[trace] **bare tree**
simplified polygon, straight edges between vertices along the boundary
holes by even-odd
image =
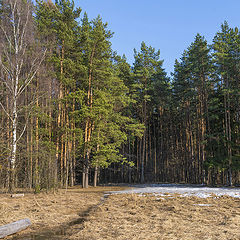
[[[12,128],[11,131],[11,146],[9,160],[10,171],[9,174],[10,176],[9,191],[13,191],[14,185],[14,179],[16,164],[17,148],[18,142],[24,134],[27,124],[27,119],[25,119],[25,123],[20,128],[19,123],[20,119],[19,116],[19,112],[22,111],[22,106],[20,103],[20,97],[31,83],[35,77],[44,58],[46,50],[39,47],[34,32],[34,24],[32,14],[32,2],[25,0],[2,0],[0,30],[1,39],[0,54],[0,67],[3,73],[0,77],[0,81],[2,81],[5,87],[11,103],[8,109],[4,104],[4,102],[0,102],[1,107],[10,120]],[[39,51],[35,51],[37,47]]]

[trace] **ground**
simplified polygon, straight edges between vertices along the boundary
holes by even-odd
[[[52,239],[47,236],[51,235],[51,231],[56,233],[64,231],[64,229],[69,227],[68,225],[80,220],[88,211],[92,207],[98,204],[105,191],[122,190],[122,187],[102,187],[83,189],[80,187],[75,187],[66,191],[65,188],[54,193],[43,193],[37,194],[29,193],[25,193],[24,197],[18,198],[12,198],[10,194],[0,193],[0,225],[11,223],[11,222],[25,218],[29,218],[32,223],[31,227],[24,231],[19,235],[7,238],[5,239],[21,239],[20,236],[25,235],[30,235],[33,233],[47,235],[41,239]]]
[[[146,193],[137,194],[132,190],[123,194],[115,194],[105,195],[103,199],[103,191],[109,191],[120,190],[123,188],[101,187],[84,190],[79,188],[71,189],[66,192],[62,189],[59,193],[47,195],[42,193],[37,195],[29,194],[20,199],[15,199],[3,194],[0,197],[0,223],[5,224],[12,221],[26,217],[30,218],[33,224],[29,229],[24,231],[17,237],[10,237],[7,239],[23,239],[31,233],[38,232],[34,237],[26,239],[75,239],[97,240],[114,239],[125,240],[129,239],[190,240],[204,239],[219,240],[240,240],[240,198],[229,196],[221,196],[213,195],[202,198],[192,195],[184,196],[178,193],[170,192],[156,193],[149,191]],[[235,193],[239,189],[234,189]]]

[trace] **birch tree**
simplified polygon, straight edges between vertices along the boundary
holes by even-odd
[[[16,166],[17,149],[18,143],[25,131],[27,124],[27,119],[25,119],[25,123],[20,125],[20,120],[21,114],[24,110],[21,101],[21,97],[36,76],[40,65],[44,58],[45,52],[43,48],[39,47],[34,36],[34,24],[32,16],[33,5],[31,1],[23,0],[1,0],[1,13],[0,34],[2,37],[1,41],[0,66],[2,74],[0,78],[6,89],[6,94],[8,95],[10,103],[9,108],[6,108],[4,102],[0,102],[1,107],[11,122],[11,135],[10,154],[8,159],[10,168],[9,173],[10,182],[9,183],[9,191],[12,192],[14,188],[14,178]]]

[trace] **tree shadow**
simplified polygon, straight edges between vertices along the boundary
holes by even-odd
[[[94,205],[91,206],[84,211],[78,214],[79,216],[80,217],[70,222],[63,224],[54,228],[46,228],[40,231],[28,234],[22,234],[14,236],[10,239],[17,240],[44,240],[57,239],[61,239],[61,240],[65,239],[67,240],[69,236],[71,236],[75,232],[70,228],[76,225],[81,225],[74,231],[79,231],[83,228],[83,224],[87,219],[90,214],[101,205],[102,205],[109,196],[110,195],[104,195],[101,199],[98,204]]]

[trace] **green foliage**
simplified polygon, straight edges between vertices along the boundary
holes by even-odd
[[[68,169],[75,164],[75,172],[82,172],[85,167],[109,168],[119,166],[123,169],[128,169],[128,178],[134,172],[136,181],[140,172],[145,166],[151,174],[154,170],[155,180],[167,180],[172,173],[174,181],[182,174],[185,181],[200,182],[204,170],[226,171],[230,169],[240,170],[240,151],[239,126],[240,112],[239,106],[240,94],[240,36],[238,28],[230,28],[226,21],[213,39],[213,43],[210,47],[204,37],[198,34],[188,48],[184,51],[180,60],[176,60],[171,81],[163,68],[163,62],[160,58],[160,51],[142,41],[139,52],[134,48],[134,65],[130,66],[125,56],[120,57],[111,47],[112,32],[99,16],[91,20],[85,12],[80,20],[81,9],[75,7],[73,0],[57,0],[53,3],[45,0],[37,0],[34,15],[34,35],[38,49],[48,48],[46,58],[36,77],[26,90],[21,100],[22,109],[18,113],[21,118],[21,126],[25,125],[24,120],[30,118],[19,147],[18,178],[22,182],[30,181],[37,193],[44,188],[55,187],[59,181],[66,183],[74,174]],[[0,111],[3,133],[0,139],[0,174],[4,170],[6,178],[6,160],[9,153],[9,124],[3,111]],[[6,93],[5,85],[0,85],[1,94],[0,100],[8,107]],[[0,20],[4,19],[7,9],[3,9],[3,1],[0,1]],[[37,101],[27,105],[34,97],[33,89],[36,89]],[[27,53],[30,60],[33,53],[33,46]],[[25,177],[23,170],[28,172]]]

